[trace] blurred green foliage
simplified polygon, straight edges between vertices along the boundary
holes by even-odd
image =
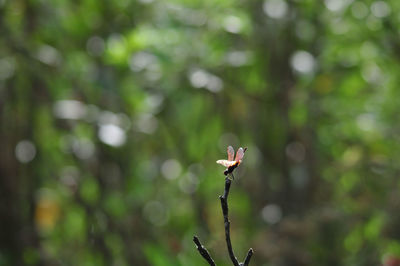
[[[249,147],[244,162],[237,171],[229,199],[232,239],[236,254],[241,260],[250,246],[255,249],[252,265],[378,265],[389,256],[400,256],[400,197],[399,190],[400,128],[398,124],[400,67],[399,0],[335,0],[195,1],[179,0],[169,1],[143,0],[93,1],[0,0],[0,265],[206,265],[192,243],[193,234],[198,234],[219,265],[230,265],[224,241],[223,221],[218,198],[224,187],[223,169],[214,160],[225,158],[226,145]]]

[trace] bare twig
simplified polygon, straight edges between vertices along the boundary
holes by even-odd
[[[225,232],[225,236],[229,255],[232,262],[234,266],[248,266],[251,258],[253,254],[253,249],[250,248],[247,254],[243,263],[239,263],[237,259],[234,254],[230,237],[230,223],[228,215],[228,204],[227,202],[231,184],[232,180],[227,176],[225,179],[225,188],[223,196],[219,196],[221,203],[222,210],[224,219]],[[211,266],[215,265],[215,263],[208,252],[200,242],[198,238],[194,236],[193,240],[195,243],[199,252],[207,261]]]
[[[201,243],[197,236],[195,236],[194,235],[193,240],[197,247],[197,249],[201,255],[211,266],[215,266],[216,265],[214,261],[211,257],[208,251],[207,250]]]
[[[239,263],[237,259],[234,254],[231,242],[230,235],[230,222],[228,216],[228,208],[227,199],[228,197],[231,184],[231,180],[227,177],[225,180],[225,188],[224,195],[219,197],[221,202],[222,211],[223,211],[225,230],[225,234],[228,251],[230,257],[234,265],[235,266],[239,266]]]
[[[250,262],[250,260],[253,254],[253,250],[254,249],[250,248],[244,261],[241,265],[246,266],[248,266]]]

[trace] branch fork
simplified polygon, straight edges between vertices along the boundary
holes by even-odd
[[[228,252],[231,260],[234,266],[248,266],[251,258],[253,254],[253,249],[250,248],[243,262],[241,264],[237,259],[233,250],[230,235],[230,221],[228,215],[228,197],[232,180],[228,176],[225,179],[225,188],[223,196],[219,196],[221,203],[222,210],[224,219],[225,235],[227,246]],[[195,235],[193,240],[196,245],[198,250],[200,254],[211,266],[215,266],[216,264],[207,250],[201,243]]]

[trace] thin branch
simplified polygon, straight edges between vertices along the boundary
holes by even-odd
[[[225,188],[224,195],[219,197],[221,202],[222,211],[223,211],[225,229],[225,233],[227,246],[229,255],[234,265],[235,266],[240,266],[238,261],[234,254],[231,242],[230,235],[230,222],[228,216],[228,208],[227,199],[228,197],[231,184],[231,180],[227,177],[226,176],[225,183]]]
[[[250,262],[250,260],[253,254],[253,250],[254,249],[250,248],[244,261],[242,265],[244,266],[248,266]]]
[[[215,262],[214,261],[211,257],[208,251],[207,250],[201,243],[197,236],[195,236],[194,235],[193,240],[197,247],[197,249],[203,258],[208,262],[210,266],[216,266]]]
[[[227,176],[225,179],[225,188],[223,196],[219,196],[221,203],[222,210],[224,219],[225,233],[226,240],[229,256],[232,261],[234,266],[248,266],[250,262],[251,258],[253,254],[253,249],[250,248],[247,254],[243,263],[239,263],[237,259],[234,254],[230,237],[230,223],[228,215],[228,204],[227,202],[231,184],[232,180]],[[215,266],[215,263],[208,252],[195,235],[193,240],[196,245],[199,252],[203,257],[211,266]],[[233,174],[232,177],[233,179]]]

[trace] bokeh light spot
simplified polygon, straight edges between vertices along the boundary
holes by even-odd
[[[375,1],[371,6],[371,11],[374,16],[378,18],[383,18],[389,15],[391,11],[390,6],[384,1]]]
[[[9,78],[13,76],[15,71],[15,62],[14,58],[8,57],[6,58],[4,58],[0,59],[0,80],[4,80]]]
[[[92,157],[95,151],[95,147],[92,141],[88,139],[75,139],[73,142],[72,147],[73,151],[77,157],[84,160]]]
[[[158,121],[156,117],[149,113],[142,113],[136,118],[135,123],[137,130],[143,133],[150,134],[152,134],[157,130],[158,126]]]
[[[353,16],[358,19],[362,19],[366,17],[367,16],[369,11],[368,8],[365,3],[358,1],[357,1],[353,3],[351,7],[351,11]]]
[[[338,12],[345,8],[347,5],[349,1],[347,0],[325,0],[324,2],[327,9],[328,9],[333,12]]]
[[[268,0],[264,2],[263,7],[264,12],[270,17],[275,19],[279,19],[285,17],[288,11],[288,4],[283,0]]]
[[[157,64],[157,59],[153,54],[143,51],[136,53],[130,58],[129,65],[132,71],[137,72],[141,71],[145,69],[150,68],[156,64]]]
[[[231,33],[238,33],[242,30],[243,24],[242,20],[239,17],[230,15],[232,16],[230,16],[226,17],[223,22],[223,27],[224,25],[225,30]]]
[[[263,220],[269,224],[275,224],[279,222],[281,220],[282,216],[282,211],[280,207],[278,205],[274,204],[268,204],[263,208],[261,213]]]
[[[18,161],[22,163],[27,163],[31,161],[35,158],[36,154],[36,148],[33,142],[32,142],[28,140],[23,140],[19,142],[18,142],[15,148],[15,155]]]
[[[246,51],[233,51],[228,53],[227,52],[226,59],[227,63],[232,66],[235,67],[239,67],[245,65],[246,65],[250,62],[251,58],[251,53]]]
[[[45,64],[52,66],[56,66],[60,64],[61,62],[61,55],[57,49],[51,46],[47,45],[41,45],[39,49],[36,56],[39,61]]]
[[[204,71],[199,69],[192,72],[189,77],[191,83],[193,87],[197,88],[201,88],[206,86],[208,82],[209,76],[208,78],[208,73]]]
[[[314,72],[316,65],[316,63],[313,55],[306,51],[298,51],[294,53],[290,59],[290,63],[293,69],[301,74],[309,74]]]
[[[98,134],[99,138],[102,142],[111,146],[118,147],[124,145],[126,141],[126,134],[122,128],[113,124],[106,124],[104,125],[100,125],[99,131]]]
[[[191,83],[194,88],[204,88],[214,93],[220,92],[223,88],[223,80],[218,77],[204,70],[200,69],[195,69],[189,73],[189,79]]]
[[[170,180],[175,179],[181,174],[182,168],[180,164],[177,160],[173,159],[169,159],[164,162],[161,167],[161,172],[165,178]]]
[[[83,118],[86,114],[86,106],[82,103],[78,101],[74,100],[60,100],[55,103],[53,107],[53,111],[55,116],[62,119],[79,119]]]

